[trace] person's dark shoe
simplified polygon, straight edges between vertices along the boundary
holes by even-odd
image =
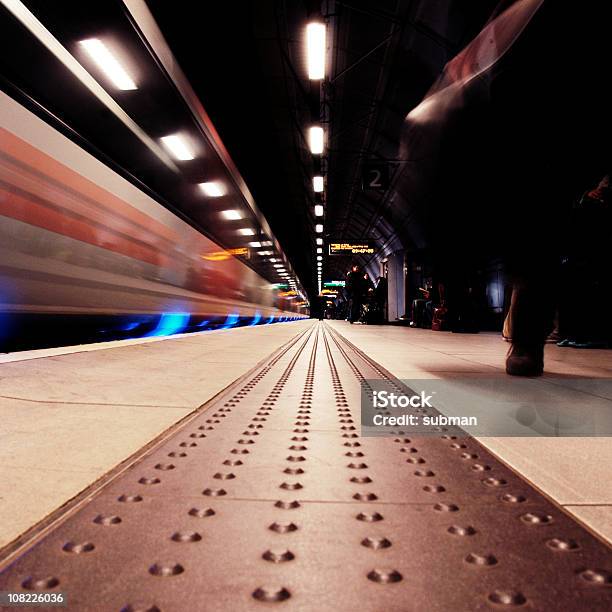
[[[606,343],[599,341],[583,341],[585,342],[578,341],[574,341],[569,343],[572,348],[587,349],[597,349],[606,348]]]
[[[544,363],[543,356],[543,345],[537,345],[525,346],[513,344],[508,353],[506,360],[506,373],[515,376],[539,376],[543,374]]]

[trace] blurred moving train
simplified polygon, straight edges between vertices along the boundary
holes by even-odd
[[[283,298],[276,285],[256,273],[253,269],[205,236],[4,93],[0,92],[0,351],[127,337],[158,335],[213,328],[283,321],[306,316],[304,309],[298,314],[295,295]]]

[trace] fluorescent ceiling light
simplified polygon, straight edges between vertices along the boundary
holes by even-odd
[[[321,254],[323,251],[323,249],[321,248],[317,248],[316,251],[317,254]]]
[[[277,268],[284,268],[284,265],[282,264],[274,264],[274,267]]]
[[[249,247],[258,248],[262,246],[260,242],[254,241],[250,242],[248,244]]]
[[[260,256],[264,256],[271,255],[274,253],[271,251],[267,251],[263,250],[265,251],[258,251],[258,253]]]
[[[191,160],[195,158],[194,154],[191,150],[183,137],[176,135],[169,135],[161,138],[162,143],[175,158],[182,161]]]
[[[255,235],[255,231],[251,228],[242,228],[238,230],[238,233],[245,236],[251,235]]]
[[[209,182],[200,183],[199,186],[206,195],[210,197],[220,197],[226,194],[223,184],[217,181],[211,181]]]
[[[322,233],[323,231],[323,225],[321,224],[316,224],[315,227],[315,232],[318,233]]]
[[[136,85],[116,58],[99,39],[93,38],[80,41],[80,44],[96,64],[116,87],[121,90],[133,90],[138,89]]]
[[[309,128],[309,146],[312,154],[319,154],[323,153],[324,147],[324,135],[323,128],[319,126],[313,126]]]
[[[267,261],[272,262],[276,262],[279,261],[275,258],[271,258]]]
[[[313,179],[313,191],[319,193],[324,191],[324,181],[323,176],[314,176]]]
[[[225,219],[230,220],[239,220],[243,218],[243,215],[237,210],[225,210],[221,212],[221,214]]]
[[[319,80],[325,78],[325,58],[326,28],[325,24],[318,22],[308,23],[306,30],[308,74],[309,79],[314,80]]]
[[[320,255],[317,256],[317,261],[321,261],[322,260],[322,256]]]
[[[315,205],[314,208],[314,214],[319,217],[323,216],[324,212],[323,205]]]
[[[272,241],[263,241],[262,244],[262,246],[271,246],[273,245]]]
[[[321,238],[316,238],[316,244],[319,245],[323,245],[323,239]]]

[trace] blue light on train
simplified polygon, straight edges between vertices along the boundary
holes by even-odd
[[[156,328],[145,335],[149,337],[154,336],[165,336],[178,333],[187,327],[190,315],[189,313],[177,313],[163,313],[160,318]]]
[[[268,318],[269,319],[265,322],[266,326],[268,324],[270,324],[274,322],[274,317],[273,315]]]
[[[196,327],[200,328],[205,327],[210,323],[210,320],[205,320],[196,325]]]
[[[257,310],[250,325],[253,326],[257,325],[260,321],[262,317],[261,318],[261,313],[258,311]]]
[[[132,322],[127,324],[120,329],[123,331],[131,331],[137,328],[140,324],[140,322]]]
[[[227,316],[227,318],[225,322],[219,329],[228,329],[233,327],[237,325],[239,321],[239,314],[237,313],[232,313]]]

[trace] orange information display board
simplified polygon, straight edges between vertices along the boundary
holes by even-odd
[[[329,243],[329,255],[344,255],[375,254],[375,248],[368,243]]]

